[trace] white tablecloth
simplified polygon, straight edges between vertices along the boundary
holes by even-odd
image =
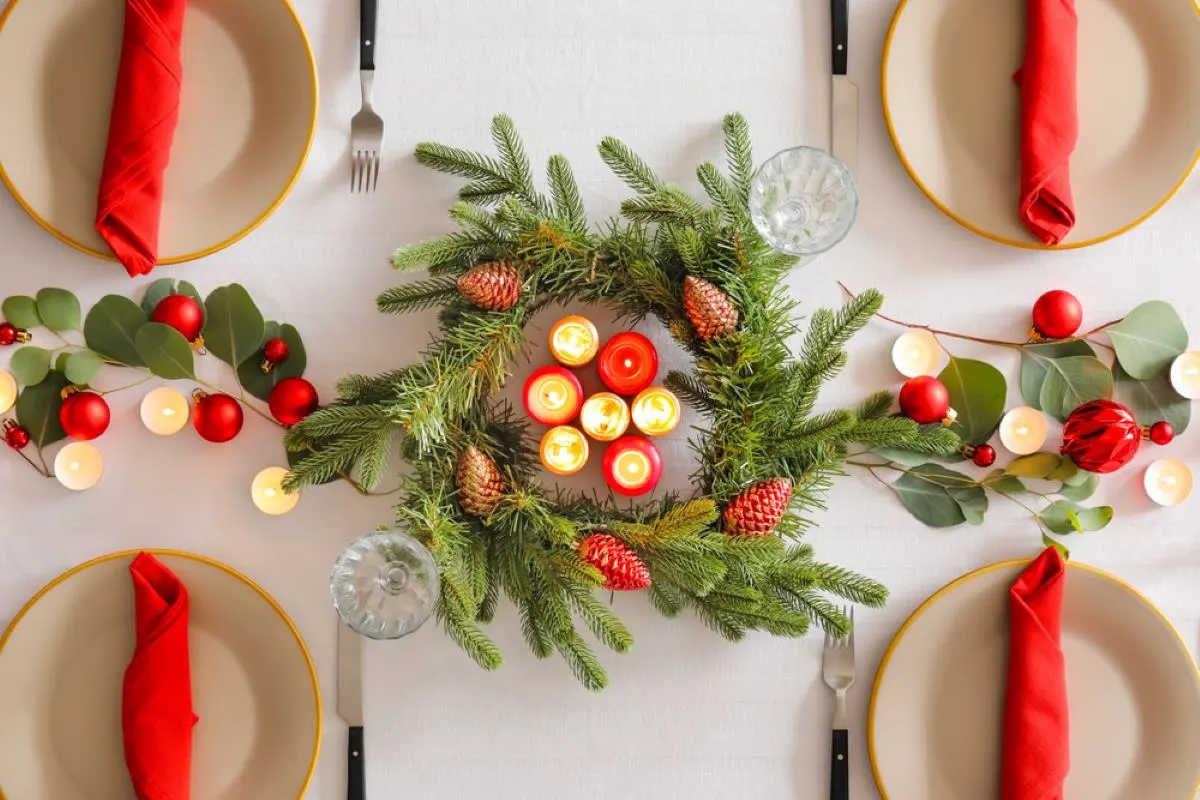
[[[515,117],[536,160],[561,150],[574,160],[591,209],[608,214],[625,193],[599,162],[594,145],[607,133],[622,137],[669,177],[692,186],[695,164],[720,157],[719,118],[740,109],[751,121],[759,158],[793,143],[828,144],[828,3],[823,0],[533,0],[381,2],[377,99],[389,134],[378,195],[356,198],[346,192],[348,122],[357,105],[357,3],[296,0],[321,71],[321,120],[304,176],[277,214],[247,240],[201,262],[161,271],[209,288],[241,281],[270,317],[294,321],[307,340],[310,378],[327,397],[339,375],[397,367],[415,358],[431,317],[385,318],[372,310],[375,294],[401,280],[386,265],[394,246],[443,231],[456,182],[420,168],[409,154],[420,139],[487,147],[489,117],[502,110]],[[693,619],[665,622],[639,597],[620,596],[616,603],[638,638],[631,656],[604,656],[613,686],[601,694],[586,693],[557,659],[541,663],[527,653],[512,609],[505,607],[492,629],[508,660],[497,675],[481,672],[431,625],[406,641],[367,648],[368,779],[372,798],[528,800],[532,798],[814,798],[827,796],[830,696],[819,677],[820,637],[788,642],[757,635],[738,645],[726,644]],[[326,586],[330,564],[349,539],[391,518],[388,499],[360,499],[343,484],[310,491],[292,515],[269,519],[252,508],[247,491],[255,471],[282,458],[276,432],[252,417],[237,442],[217,448],[189,434],[163,440],[146,433],[135,418],[140,389],[111,396],[115,421],[101,443],[108,469],[99,488],[76,496],[39,477],[16,457],[0,455],[0,627],[44,582],[82,560],[113,550],[150,545],[186,548],[229,562],[265,586],[293,616],[313,652],[325,691],[323,755],[309,797],[327,800],[344,796],[345,730],[335,710],[335,629]],[[794,272],[790,286],[808,309],[840,300],[835,281],[884,290],[892,315],[988,335],[1020,337],[1032,302],[1046,288],[1070,288],[1082,299],[1089,323],[1113,319],[1141,300],[1165,298],[1199,331],[1200,181],[1192,181],[1161,213],[1127,236],[1087,250],[1048,254],[1009,249],[975,237],[936,211],[908,179],[888,142],[878,100],[880,55],[893,1],[853,2],[850,72],[862,89],[861,211],[856,229],[838,250]],[[867,759],[865,729],[870,684],[882,652],[907,613],[941,584],[980,564],[1034,553],[1040,544],[1035,526],[1014,507],[996,505],[982,528],[929,530],[910,518],[890,492],[860,473],[839,483],[811,538],[820,556],[878,577],[893,589],[887,609],[858,615],[859,679],[851,700],[853,797],[877,798]],[[1174,621],[1193,651],[1200,645],[1200,546],[1194,509],[1153,510],[1141,489],[1139,464],[1104,480],[1103,494],[1118,510],[1110,529],[1071,541],[1074,558],[1110,570],[1142,590]],[[118,267],[77,254],[43,232],[6,194],[0,198],[0,271],[4,296],[61,284],[89,301],[135,288]],[[822,400],[843,405],[898,381],[887,356],[897,330],[879,322],[852,343],[850,368]],[[1171,451],[1200,467],[1200,434],[1189,430]],[[1008,353],[963,347],[961,353],[989,358],[1015,380],[1017,364]],[[687,475],[686,449],[674,447],[668,460],[673,477]]]

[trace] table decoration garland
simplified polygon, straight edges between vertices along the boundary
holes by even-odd
[[[600,229],[591,228],[570,165],[562,155],[549,158],[549,195],[536,189],[530,162],[509,118],[498,115],[491,126],[499,157],[436,144],[419,144],[416,159],[431,168],[469,180],[450,212],[460,230],[398,250],[392,262],[399,271],[427,269],[430,277],[386,291],[377,299],[380,311],[397,314],[440,306],[440,330],[419,361],[378,376],[351,375],[340,382],[338,400],[290,428],[285,441],[294,452],[316,452],[294,467],[286,485],[296,489],[353,470],[367,490],[381,483],[397,436],[405,466],[395,521],[431,550],[442,578],[437,616],[446,633],[483,668],[497,669],[502,655],[480,626],[492,620],[502,593],[518,608],[526,641],[536,657],[562,656],[586,688],[606,686],[606,672],[580,631],[580,624],[617,653],[632,648],[633,635],[594,590],[645,590],[651,603],[668,618],[690,608],[713,630],[732,641],[758,629],[782,636],[802,636],[813,623],[842,636],[850,625],[828,595],[875,607],[886,601],[886,589],[874,580],[814,559],[812,547],[799,541],[854,443],[944,455],[960,446],[956,433],[889,414],[893,395],[879,392],[854,409],[814,413],[818,390],[846,364],[845,344],[880,308],[881,295],[866,291],[840,309],[813,312],[798,356],[787,345],[799,328],[783,280],[797,259],[771,251],[752,226],[747,205],[753,165],[747,122],[738,114],[723,120],[729,176],[707,162],[696,171],[711,208],[664,181],[622,142],[608,138],[598,148],[603,161],[637,193]],[[628,321],[656,318],[695,359],[694,372],[670,372],[665,386],[707,418],[690,440],[699,460],[692,497],[665,496],[647,503],[567,496],[537,483],[538,441],[508,405],[491,396],[511,376],[512,362],[527,346],[524,327],[539,310],[570,301],[606,305]]]

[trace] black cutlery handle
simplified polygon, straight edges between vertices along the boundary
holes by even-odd
[[[375,63],[377,8],[378,0],[360,0],[360,69],[364,71],[374,71]]]
[[[830,786],[830,800],[850,800],[848,731],[834,729],[832,735]]]
[[[347,757],[348,770],[347,789],[347,800],[366,800],[364,730],[361,726],[349,727],[349,733]]]
[[[832,75],[846,75],[848,66],[848,52],[849,0],[831,0],[832,38]]]

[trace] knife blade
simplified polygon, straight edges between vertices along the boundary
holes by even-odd
[[[362,637],[339,620],[338,625],[338,713],[349,725],[347,757],[347,800],[365,800],[365,762],[363,717],[362,656]]]
[[[853,172],[856,170],[858,149],[859,89],[847,76],[848,68],[849,0],[831,0],[832,54],[831,111],[831,152]]]

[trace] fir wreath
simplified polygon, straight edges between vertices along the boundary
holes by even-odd
[[[479,626],[492,620],[501,592],[516,605],[530,649],[541,659],[559,652],[586,688],[601,689],[608,683],[604,669],[576,626],[578,621],[617,653],[630,650],[634,638],[595,590],[644,588],[651,603],[670,618],[689,608],[725,639],[740,640],[750,629],[798,638],[814,623],[840,636],[850,624],[828,595],[875,607],[886,601],[886,588],[867,577],[814,560],[812,547],[799,542],[853,444],[946,455],[960,444],[952,431],[889,415],[893,397],[875,393],[856,409],[814,413],[819,388],[846,363],[845,343],[881,306],[880,294],[865,291],[839,310],[813,313],[797,358],[787,344],[799,330],[782,280],[796,260],[769,249],[750,223],[748,201],[753,165],[747,124],[741,115],[729,115],[723,125],[729,177],[707,162],[697,172],[712,208],[662,180],[624,144],[609,137],[598,148],[605,163],[637,193],[599,231],[590,227],[571,167],[562,155],[548,160],[549,197],[538,191],[521,141],[507,116],[495,117],[492,132],[499,158],[437,144],[419,144],[416,159],[434,169],[470,180],[449,212],[460,230],[397,251],[392,262],[398,270],[428,269],[429,278],[386,291],[377,300],[381,312],[402,313],[441,305],[441,331],[416,364],[374,377],[351,375],[340,382],[338,402],[316,412],[287,433],[288,449],[310,453],[296,462],[288,487],[318,483],[355,470],[367,488],[380,483],[396,434],[406,464],[396,522],[431,550],[443,579],[437,617],[447,634],[484,669],[501,665],[500,651]],[[523,327],[542,307],[568,301],[605,304],[632,322],[655,316],[695,358],[694,373],[670,372],[665,384],[708,419],[690,440],[698,458],[695,495],[638,506],[548,492],[535,482],[537,443],[509,406],[490,397],[510,376],[510,365],[526,346]]]

